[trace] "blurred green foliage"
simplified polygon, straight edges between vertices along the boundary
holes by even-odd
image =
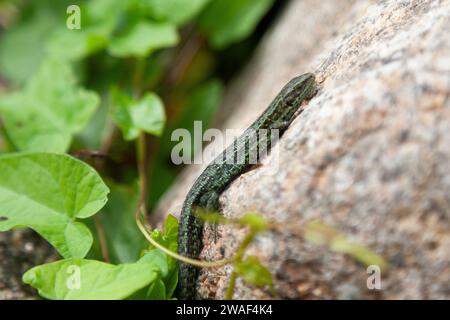
[[[142,131],[153,135],[160,136],[163,130],[165,122],[165,116],[163,104],[160,98],[155,93],[148,93],[142,98],[138,100],[124,94],[118,90],[113,90],[112,97],[113,95],[113,108],[112,115],[114,120],[123,133],[125,140],[133,140],[137,138]]]
[[[42,64],[37,73],[30,78],[23,90],[12,93],[0,98],[0,110],[6,131],[17,149],[23,151],[34,151],[65,152],[69,148],[73,135],[83,129],[91,117],[98,105],[99,101],[98,95],[94,92],[78,87],[70,66],[59,61],[48,59]]]
[[[244,61],[249,52],[245,45],[254,47],[257,27],[276,0],[15,0],[0,0],[0,154],[18,151],[40,151],[77,154],[81,149],[88,156],[81,158],[98,169],[112,191],[107,205],[98,216],[106,239],[109,258],[112,263],[135,262],[145,243],[134,223],[134,211],[137,201],[136,181],[137,177],[135,140],[142,132],[150,136],[148,150],[149,157],[148,170],[149,189],[148,200],[150,211],[174,180],[180,169],[171,162],[171,150],[178,142],[170,140],[173,130],[182,128],[194,133],[194,121],[201,121],[203,130],[210,128],[221,101],[225,79],[238,70],[235,60]],[[177,275],[169,274],[164,282],[154,283],[147,296],[172,296]],[[67,10],[71,4],[80,7],[80,29],[68,29],[68,22],[78,21],[75,12]],[[101,260],[101,251],[97,240],[88,257]],[[89,156],[91,150],[105,155],[102,159]],[[98,222],[89,221],[94,232],[98,227]],[[198,151],[192,143],[191,158]]]
[[[171,132],[177,128],[184,128],[193,133],[193,121],[202,121],[204,131],[208,129],[220,103],[223,90],[219,64],[228,64],[222,50],[248,38],[273,4],[274,0],[251,1],[247,0],[77,0],[39,0],[10,0],[0,2],[0,69],[0,75],[8,89],[6,94],[0,95],[0,117],[4,123],[3,152],[32,150],[66,152],[82,149],[101,149],[109,154],[114,162],[104,165],[102,175],[110,175],[119,182],[128,183],[133,180],[133,169],[129,167],[135,162],[133,147],[113,132],[111,121],[123,132],[124,140],[134,140],[141,131],[160,137],[157,141],[151,140],[151,156],[150,181],[158,181],[150,191],[149,203],[152,207],[174,179],[180,168],[170,163],[170,151],[176,143],[171,141]],[[76,21],[76,15],[68,9],[70,5],[78,5],[80,9],[80,29],[69,29],[66,23]],[[191,156],[198,152],[192,144]]]
[[[41,296],[48,299],[67,300],[88,300],[145,299],[152,300],[171,299],[175,291],[178,277],[178,269],[174,259],[169,257],[156,248],[148,248],[139,259],[135,260],[131,263],[121,263],[111,264],[94,260],[70,258],[34,267],[26,272],[23,276],[23,281],[36,288]],[[178,235],[178,221],[174,217],[169,215],[165,223],[165,233],[158,232],[157,240],[161,241],[169,248],[176,250]]]
[[[234,42],[238,41],[244,38],[255,29],[257,23],[273,4],[274,0],[216,0],[211,2],[207,9],[202,14],[199,19],[199,24],[201,29],[206,35],[211,44],[218,49],[223,48]]]
[[[248,283],[252,285],[259,286],[266,286],[264,285],[272,286],[273,282],[271,273],[260,263],[259,259],[255,256],[249,256],[241,261],[236,262],[233,267],[235,267],[234,272],[240,276]]]

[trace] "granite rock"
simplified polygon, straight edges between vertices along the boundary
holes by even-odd
[[[274,275],[276,289],[280,298],[299,299],[450,299],[450,91],[450,38],[447,33],[450,22],[450,0],[395,1],[335,1],[293,0],[287,7],[262,42],[251,62],[228,89],[219,120],[220,128],[245,128],[260,114],[289,79],[304,72],[314,72],[320,84],[318,93],[295,120],[263,164],[235,180],[221,196],[221,208],[226,216],[236,217],[248,211],[258,211],[273,221],[288,224],[301,224],[312,219],[318,219],[342,232],[354,242],[368,247],[385,258],[390,264],[389,272],[381,274],[382,289],[368,290],[366,268],[350,257],[310,243],[281,229],[261,236],[250,247],[248,254],[257,255]],[[202,259],[215,259],[232,255],[246,231],[221,225],[218,242],[214,243],[210,228],[206,227]],[[178,215],[187,191],[206,164],[186,168],[175,185],[165,196],[158,208],[160,215],[170,212]],[[198,298],[223,299],[232,267],[202,270],[198,283]],[[272,295],[264,288],[255,288],[238,281],[234,297],[238,299],[270,299]]]

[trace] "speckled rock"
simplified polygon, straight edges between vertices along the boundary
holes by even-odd
[[[450,0],[397,1],[335,1],[293,0],[265,38],[254,59],[229,89],[222,109],[232,111],[221,116],[221,128],[244,128],[260,114],[284,84],[293,76],[313,70],[321,84],[319,91],[274,148],[279,150],[279,162],[277,168],[272,154],[267,157],[262,166],[241,176],[221,196],[222,211],[228,216],[238,216],[250,210],[257,210],[272,220],[287,224],[304,222],[316,218],[342,231],[353,241],[368,247],[385,258],[390,264],[389,272],[381,274],[381,290],[368,290],[366,283],[368,275],[365,268],[350,257],[329,251],[283,231],[268,233],[258,238],[249,250],[249,254],[256,254],[274,275],[277,292],[281,298],[306,299],[450,299],[450,38],[447,33],[450,23]],[[213,243],[208,227],[205,232],[203,258],[216,259],[231,255],[245,232],[231,227],[220,227],[218,243]],[[184,196],[204,166],[189,166],[160,204],[159,213],[179,213]],[[212,270],[202,270],[198,285],[199,298],[221,299],[226,289],[231,267]],[[251,287],[238,280],[235,299],[272,298],[267,290]]]

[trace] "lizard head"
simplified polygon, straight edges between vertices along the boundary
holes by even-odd
[[[287,105],[291,106],[293,105],[300,104],[301,102],[310,98],[315,94],[316,88],[315,78],[314,74],[310,73],[306,73],[302,75],[294,78],[284,87],[283,99]]]
[[[311,73],[307,73],[300,76],[293,78],[282,90],[275,103],[273,111],[272,119],[282,123],[291,123],[296,112],[300,107],[303,101],[310,99],[315,95],[316,91],[315,75]],[[282,106],[281,108],[276,106]]]
[[[273,128],[284,129],[283,132],[293,119],[302,102],[311,98],[315,95],[316,91],[315,75],[311,73],[307,73],[294,78],[288,82],[262,115],[252,124],[251,128]]]

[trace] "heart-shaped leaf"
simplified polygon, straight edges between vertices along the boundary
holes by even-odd
[[[23,281],[38,289],[40,295],[48,299],[63,300],[110,300],[123,299],[131,295],[137,291],[147,286],[159,278],[159,270],[150,263],[139,263],[115,265],[105,263],[93,260],[75,259],[68,259],[35,267],[26,272],[23,277]]]
[[[136,139],[141,131],[158,136],[161,136],[165,123],[165,115],[163,103],[157,95],[153,93],[147,93],[141,100],[136,101],[130,97],[123,94],[117,90],[113,90],[113,97],[114,104],[113,113],[113,119],[122,131],[125,139],[130,140]]]
[[[39,71],[27,84],[24,90],[10,94],[0,98],[0,111],[7,133],[17,149],[24,151],[65,152],[69,148],[73,135],[81,131],[88,122],[99,103],[98,95],[77,86],[75,78],[69,66],[57,60],[48,60],[42,66]]]
[[[5,231],[19,227],[29,227],[36,231],[54,246],[64,258],[81,258],[86,255],[92,244],[92,235],[85,225],[77,221],[77,218],[83,219],[92,216],[103,207],[107,200],[108,189],[96,171],[84,163],[66,155],[37,153],[33,154],[12,154],[0,156],[0,218],[0,231]]]

